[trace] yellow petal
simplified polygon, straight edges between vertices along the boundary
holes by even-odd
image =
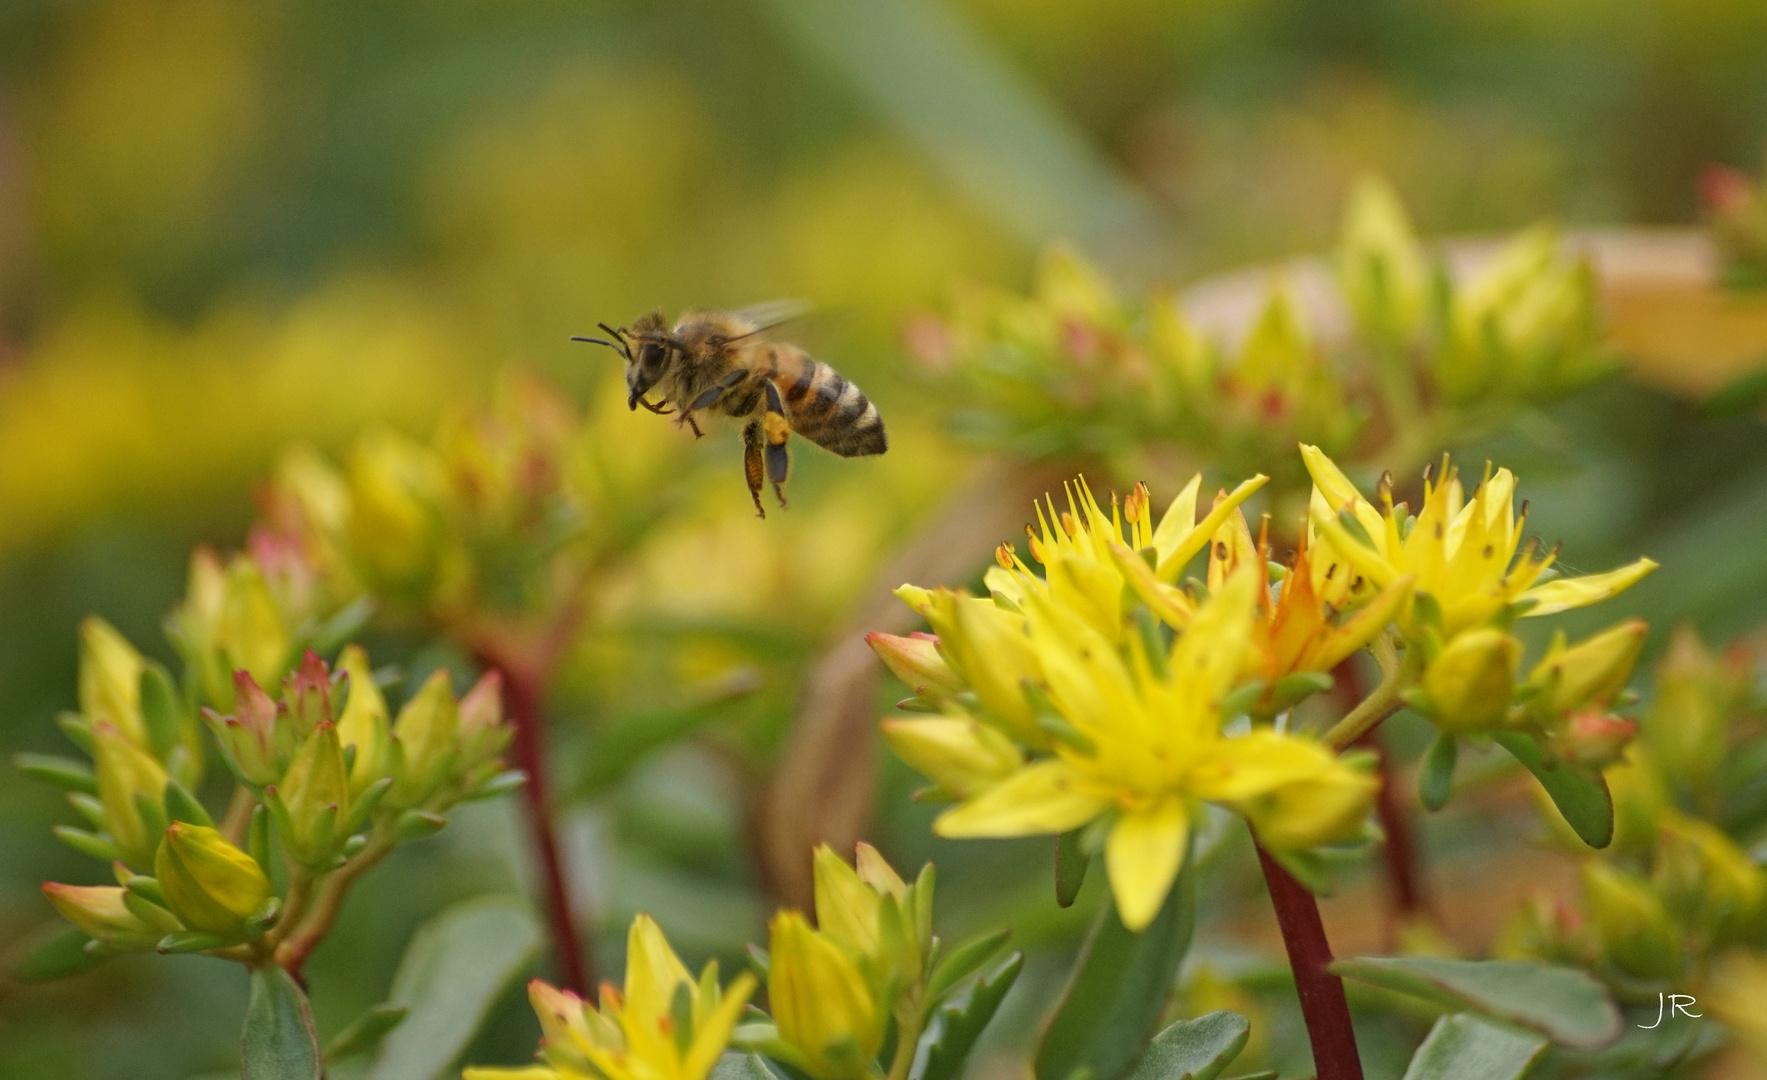
[[[1240,670],[1251,639],[1253,608],[1261,584],[1251,566],[1232,574],[1220,589],[1205,603],[1175,643],[1169,664],[1178,716],[1214,716],[1220,700]]]
[[[944,837],[1012,837],[1066,832],[1097,817],[1110,804],[1107,793],[1066,761],[1048,760],[1030,765],[966,803],[945,812],[934,823],[934,832]]]
[[[1260,729],[1239,737],[1217,740],[1195,764],[1193,786],[1196,794],[1206,799],[1229,802],[1261,795],[1284,785],[1314,776],[1329,768],[1335,759],[1322,745],[1311,739]]]
[[[1106,844],[1106,869],[1120,918],[1128,929],[1138,932],[1145,928],[1159,911],[1183,863],[1188,834],[1188,814],[1182,800],[1170,796],[1149,809],[1125,813],[1113,827]]]
[[[717,1063],[728,1044],[736,1023],[758,984],[754,976],[746,972],[739,975],[725,990],[718,1006],[697,1022],[688,1054],[682,1061],[681,1080],[703,1080]]]
[[[1154,615],[1175,628],[1183,628],[1194,614],[1195,608],[1189,597],[1181,590],[1159,580],[1154,570],[1139,553],[1132,550],[1125,544],[1113,542],[1109,548],[1124,579],[1140,600],[1147,605]]]
[[[1411,596],[1413,579],[1408,576],[1391,583],[1364,607],[1327,634],[1314,655],[1308,659],[1307,669],[1328,672],[1342,661],[1370,642],[1395,620],[1398,613]]]
[[[863,882],[853,868],[826,844],[820,844],[813,853],[813,877],[816,922],[821,931],[850,954],[856,956],[873,956],[879,951],[879,894]]]
[[[1520,599],[1537,601],[1536,605],[1524,614],[1529,617],[1547,615],[1585,606],[1607,599],[1625,590],[1655,570],[1659,564],[1648,558],[1642,558],[1627,566],[1605,573],[1551,581],[1527,590]]]
[[[1333,513],[1315,512],[1309,520],[1329,546],[1329,553],[1349,565],[1355,572],[1383,588],[1397,579],[1397,572],[1383,555],[1351,535]],[[1329,564],[1333,559],[1322,559],[1321,564]]]
[[[1239,485],[1224,498],[1219,499],[1209,514],[1160,559],[1156,574],[1162,581],[1169,582],[1175,580],[1186,564],[1209,543],[1215,533],[1239,507],[1248,498],[1268,482],[1268,475],[1258,474]]]
[[[961,799],[989,786],[1018,769],[1023,763],[1022,755],[1014,744],[997,729],[966,717],[941,717],[921,720],[890,719],[880,725],[885,738],[899,758],[953,795]]]
[[[1384,525],[1378,511],[1361,494],[1330,458],[1316,446],[1302,443],[1299,447],[1304,463],[1316,487],[1333,515],[1348,507],[1373,538],[1384,535]]]
[[[636,1059],[674,1062],[677,1052],[674,1040],[665,1023],[669,1018],[676,988],[684,982],[693,985],[691,976],[669,945],[660,928],[648,915],[636,915],[629,931],[623,1007],[618,1018],[628,1051]]]
[[[1197,473],[1172,501],[1159,523],[1152,537],[1152,544],[1158,556],[1157,561],[1164,562],[1169,554],[1177,547],[1178,543],[1194,530],[1196,522],[1196,507],[1202,479],[1201,473]]]
[[[906,893],[908,885],[872,845],[862,842],[856,845],[855,868],[860,879],[878,892],[900,900]]]

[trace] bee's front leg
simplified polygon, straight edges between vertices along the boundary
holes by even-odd
[[[764,440],[761,421],[753,419],[743,430],[745,478],[758,515],[763,520],[766,516],[760,494],[765,477],[765,468],[763,460],[763,444]]]
[[[658,415],[671,415],[675,410],[674,410],[661,403],[653,404],[643,397],[639,397],[638,403],[651,412]]]

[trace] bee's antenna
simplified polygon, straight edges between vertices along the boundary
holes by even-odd
[[[572,336],[570,340],[575,341],[602,345],[611,348],[628,360],[632,359],[630,349],[621,331],[610,327],[603,322],[597,325],[612,337],[613,341],[582,336]]]

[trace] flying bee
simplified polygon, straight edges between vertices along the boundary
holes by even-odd
[[[642,407],[691,427],[696,437],[703,435],[694,414],[704,411],[746,421],[742,431],[746,482],[760,517],[766,517],[761,497],[763,481],[771,481],[780,506],[787,506],[783,490],[791,466],[787,442],[792,431],[843,457],[882,454],[888,446],[881,416],[859,387],[796,345],[770,340],[765,333],[779,323],[755,311],[730,313],[688,312],[670,329],[660,312],[647,313],[628,328],[598,324],[609,338],[572,338],[612,348],[625,359],[629,409]],[[661,399],[654,403],[646,397],[654,390]]]

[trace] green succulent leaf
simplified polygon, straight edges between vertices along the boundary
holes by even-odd
[[[92,768],[86,763],[76,759],[54,755],[31,753],[20,753],[14,757],[15,766],[27,776],[49,783],[68,791],[91,795],[97,795],[97,780]]]
[[[1003,929],[992,933],[975,937],[952,949],[939,960],[928,981],[928,1001],[937,1002],[964,980],[979,971],[1007,940],[1011,934],[1011,930]]]
[[[1544,753],[1531,735],[1515,732],[1496,733],[1493,738],[1533,773],[1569,825],[1586,844],[1597,849],[1606,847],[1613,838],[1614,812],[1610,793],[1605,780],[1597,770],[1580,770],[1561,762],[1548,762]]]
[[[977,980],[967,992],[942,1005],[935,1011],[917,1055],[909,1080],[959,1080],[970,1052],[1023,969],[1023,953],[1014,953],[989,975]]]
[[[58,919],[36,933],[9,965],[10,972],[15,979],[27,983],[48,981],[71,976],[92,966],[104,957],[85,950],[88,939],[85,933],[75,928],[67,927]]]
[[[381,1003],[373,1006],[330,1039],[324,1047],[323,1056],[327,1063],[352,1054],[373,1049],[380,1039],[399,1025],[410,1013],[406,1006]]]
[[[1419,774],[1418,781],[1420,800],[1430,811],[1440,810],[1447,802],[1451,793],[1453,777],[1458,755],[1458,737],[1448,732],[1439,732],[1426,753]]]
[[[1469,1014],[1454,1014],[1441,1017],[1411,1060],[1402,1080],[1519,1080],[1546,1049],[1549,1043],[1538,1034],[1491,1022]]]
[[[1074,830],[1057,837],[1055,864],[1055,882],[1057,905],[1064,908],[1070,907],[1074,903],[1083,884],[1092,858],[1082,844],[1082,830]]]
[[[451,1071],[504,991],[531,965],[541,943],[541,930],[527,904],[513,898],[491,897],[465,901],[449,907],[418,930],[402,958],[386,1005],[408,1009],[408,1017],[382,1041],[367,1080],[434,1080],[457,1075]]]
[[[1125,928],[1112,902],[1107,899],[1083,944],[1064,993],[1044,1031],[1034,1064],[1037,1080],[1069,1080],[1077,1070],[1086,1069],[1095,1080],[1115,1080],[1133,1068],[1154,1035],[1178,969],[1190,945],[1194,925],[1195,889],[1192,861],[1189,857],[1159,913],[1140,935]]]
[[[322,1061],[309,1005],[305,995],[281,967],[271,965],[252,970],[250,992],[241,1042],[242,1080],[319,1080],[322,1074]]]
[[[1219,1011],[1195,1018],[1176,1021],[1155,1037],[1131,1075],[1130,1080],[1214,1080],[1243,1050],[1249,1037],[1250,1023],[1245,1017],[1233,1012]]]
[[[1330,970],[1342,977],[1425,999],[1451,1010],[1469,1010],[1539,1031],[1556,1043],[1574,1049],[1600,1049],[1621,1035],[1621,1015],[1599,982],[1582,971],[1527,962],[1454,960],[1431,957],[1355,957],[1336,960]]]

